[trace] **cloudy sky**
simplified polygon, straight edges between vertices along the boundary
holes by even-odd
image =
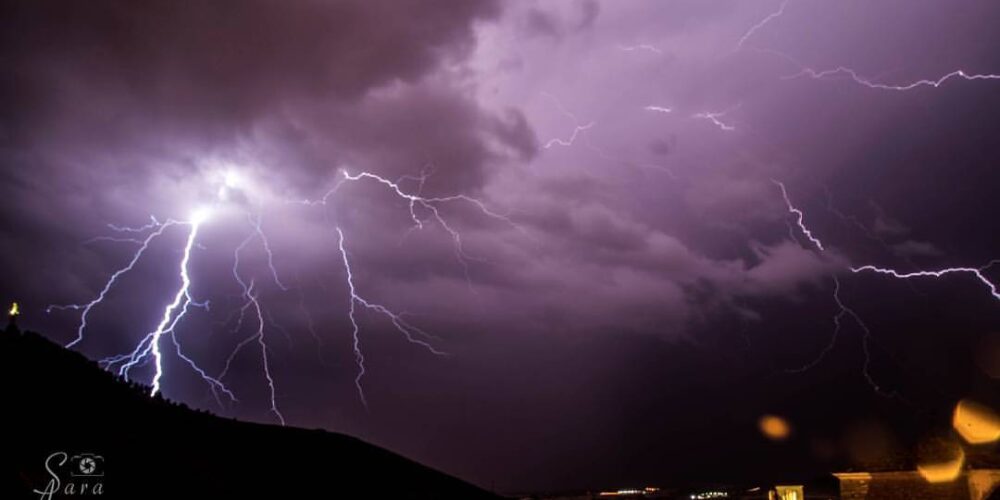
[[[45,306],[89,303],[157,227],[127,232],[156,220],[174,220],[88,314],[84,338],[72,347],[97,360],[131,351],[158,323],[182,283],[179,267],[194,213],[208,213],[190,253],[191,296],[211,308],[191,308],[172,335],[205,372],[218,377],[241,342],[222,381],[240,401],[221,401],[163,337],[165,396],[230,417],[277,423],[259,346],[247,343],[262,325],[276,408],[289,425],[348,432],[484,486],[506,491],[661,483],[692,477],[809,473],[880,460],[948,427],[948,412],[960,397],[995,403],[1000,367],[1000,311],[987,283],[1000,281],[1000,267],[906,280],[850,268],[871,265],[903,272],[984,266],[1000,255],[995,222],[1000,98],[999,4],[987,0],[789,1],[298,1],[98,2],[13,1],[2,3],[0,114],[2,296],[23,303],[23,324],[65,344],[77,339],[81,310]],[[793,424],[793,437],[776,444],[758,434],[757,418],[773,412]],[[382,305],[411,327],[411,341],[381,312],[350,298],[351,282],[359,299]],[[353,302],[365,372],[361,379],[350,314]],[[143,362],[129,374],[149,384],[153,365]],[[862,451],[851,444],[873,434],[880,446]]]

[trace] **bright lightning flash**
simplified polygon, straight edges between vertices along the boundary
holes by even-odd
[[[101,302],[119,277],[133,267],[154,238],[162,234],[167,227],[181,225],[189,228],[178,271],[180,285],[172,300],[164,309],[163,315],[155,329],[144,337],[130,354],[116,356],[104,359],[100,362],[108,368],[119,364],[118,374],[127,377],[131,369],[142,363],[152,360],[154,367],[150,396],[160,393],[163,374],[163,364],[162,340],[165,335],[169,335],[174,346],[177,356],[188,364],[209,386],[218,399],[218,390],[227,395],[232,401],[236,401],[235,395],[219,380],[208,375],[202,368],[183,352],[180,344],[176,337],[176,328],[192,306],[203,308],[209,308],[208,302],[198,302],[191,295],[190,263],[201,227],[210,218],[211,210],[207,208],[201,208],[193,212],[188,220],[183,222],[170,220],[162,224],[154,230],[135,254],[127,267],[119,270],[105,286],[98,298],[88,304],[89,308],[84,309],[84,314]],[[78,338],[71,345],[82,340],[83,329],[86,325],[82,320]]]
[[[128,378],[132,369],[149,364],[153,366],[150,396],[161,393],[164,376],[165,337],[169,337],[174,353],[206,382],[221,407],[220,392],[234,402],[239,401],[223,382],[236,355],[250,343],[259,345],[263,375],[269,391],[270,410],[281,424],[285,425],[285,418],[279,408],[276,383],[270,364],[265,322],[268,316],[255,281],[241,274],[241,253],[256,240],[264,252],[271,280],[282,292],[290,290],[280,278],[275,266],[273,249],[263,227],[261,211],[244,210],[250,229],[247,236],[234,249],[232,275],[240,288],[243,301],[235,331],[240,330],[248,313],[257,320],[252,334],[236,345],[218,376],[211,376],[183,351],[176,334],[177,328],[192,308],[209,309],[208,301],[199,302],[192,295],[191,263],[202,230],[220,204],[235,201],[235,195],[242,203],[248,193],[259,194],[239,172],[231,170],[222,175],[215,206],[201,208],[192,212],[187,220],[168,219],[162,222],[151,216],[151,223],[136,227],[109,226],[110,230],[126,236],[100,239],[132,242],[139,245],[125,266],[115,271],[91,301],[79,304],[49,306],[46,311],[75,310],[81,311],[76,338],[67,344],[69,348],[83,341],[90,315],[137,265],[153,244],[174,228],[186,228],[187,232],[177,273],[179,285],[164,309],[154,329],[143,337],[131,352],[102,359],[99,363],[107,369],[115,369],[120,376]],[[457,257],[469,280],[468,256],[464,250],[461,234],[444,216],[441,205],[459,202],[471,205],[488,217],[516,226],[508,217],[493,211],[481,200],[464,194],[436,197],[429,197],[407,192],[400,183],[369,172],[351,173],[344,171],[342,179],[318,201],[301,201],[310,206],[325,205],[344,183],[368,180],[387,187],[391,193],[407,202],[414,229],[421,229],[431,220],[451,235]],[[350,295],[347,314],[352,327],[352,345],[358,368],[355,382],[361,402],[367,407],[367,399],[362,387],[362,380],[366,372],[364,355],[361,349],[361,319],[357,313],[363,309],[384,317],[409,342],[420,346],[435,355],[446,355],[431,343],[435,338],[407,321],[399,314],[359,293],[351,266],[343,229],[336,229],[338,250],[345,274],[345,283]],[[418,177],[408,176],[404,178],[419,181],[421,189],[428,176],[424,174]],[[270,326],[282,329],[270,319]]]

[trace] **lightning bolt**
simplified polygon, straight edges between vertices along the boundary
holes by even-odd
[[[190,287],[191,281],[188,267],[191,257],[191,252],[196,240],[201,223],[200,217],[190,223],[191,228],[183,252],[183,256],[180,265],[181,286],[175,295],[173,300],[165,309],[161,321],[152,333],[152,337],[148,345],[154,359],[155,368],[150,396],[156,395],[160,390],[160,380],[162,376],[162,358],[160,342],[162,335],[166,332],[172,333],[174,328],[186,313],[190,304],[194,303],[190,294]],[[180,311],[174,318],[174,313],[180,306]]]
[[[235,248],[232,273],[234,279],[240,287],[244,303],[239,309],[239,315],[234,332],[241,331],[246,312],[251,309],[255,312],[257,327],[255,332],[237,344],[227,359],[223,369],[217,377],[220,381],[228,374],[232,362],[238,353],[246,346],[255,341],[259,344],[263,374],[267,382],[269,393],[270,410],[277,418],[281,425],[286,425],[286,421],[277,404],[276,386],[271,371],[265,334],[265,321],[263,309],[260,303],[259,294],[254,292],[255,282],[251,279],[248,283],[240,273],[240,254],[255,239],[259,240],[267,258],[267,265],[274,283],[283,291],[289,290],[280,280],[273,263],[273,253],[270,247],[268,239],[261,227],[261,215],[254,216],[248,211],[246,216],[253,231]]]
[[[255,217],[247,211],[248,220],[255,231],[255,234],[260,240],[267,258],[267,264],[272,276],[274,283],[283,291],[288,291],[288,287],[280,280],[274,262],[274,256],[268,239],[262,228],[261,215],[259,214]]]
[[[845,316],[850,316],[858,322],[864,328],[866,328],[855,313],[844,304],[840,296],[840,289],[841,285],[838,277],[835,274],[832,278],[834,285],[833,297],[839,311],[833,316],[834,329],[830,340],[814,360],[800,367],[792,369],[784,370],[788,373],[801,373],[810,369],[819,364],[832,349],[835,345],[842,327],[842,321]]]
[[[556,145],[567,147],[574,145],[580,133],[589,129],[596,125],[596,121],[582,125],[575,114],[565,108],[559,100],[551,94],[543,91],[542,95],[551,100],[559,112],[573,121],[577,125],[568,139],[554,138],[546,142],[544,146],[547,150]],[[654,169],[665,173],[672,179],[677,179],[676,173],[668,167],[658,164],[640,161],[635,161],[618,157],[607,152],[603,149],[586,140],[584,146],[597,154],[604,159],[623,164],[637,167]],[[668,107],[655,105],[648,105],[642,108],[647,111],[666,114],[672,113],[673,109]]]
[[[94,299],[87,303],[83,304],[57,305],[49,305],[46,309],[46,314],[56,310],[81,310],[80,321],[77,330],[77,337],[64,346],[70,348],[82,341],[87,324],[88,317],[93,308],[100,304],[121,277],[133,269],[153,241],[162,234],[169,227],[178,224],[178,221],[169,220],[160,224],[154,217],[151,224],[137,228],[127,228],[108,225],[117,232],[140,232],[152,229],[153,231],[141,240],[141,245],[134,254],[126,266],[114,272]]]
[[[828,188],[824,187],[827,200],[826,207],[829,212],[841,220],[845,224],[853,227],[861,232],[867,238],[879,244],[884,248],[888,248],[888,245],[884,239],[876,234],[871,230],[855,216],[846,214],[838,209],[834,204],[833,196]]]
[[[380,314],[388,319],[398,332],[403,334],[409,342],[422,346],[432,353],[438,355],[445,355],[445,353],[438,350],[427,341],[416,337],[420,336],[427,340],[433,337],[406,322],[400,315],[379,304],[371,302],[360,295],[357,291],[345,244],[344,234],[340,227],[336,227],[338,238],[338,247],[343,264],[350,296],[348,316],[352,326],[353,349],[358,370],[355,380],[355,384],[362,404],[368,409],[367,399],[360,383],[366,372],[364,355],[361,348],[360,335],[360,327],[356,315],[356,306],[361,306]]]
[[[719,112],[704,112],[693,114],[691,118],[707,120],[720,129],[724,131],[734,131],[736,130],[735,126],[728,124],[720,119],[724,117],[729,113],[739,108],[740,104],[729,109]]]
[[[165,376],[163,360],[168,336],[177,356],[207,383],[220,407],[224,407],[221,394],[233,402],[239,401],[223,381],[230,372],[235,358],[246,347],[256,343],[259,347],[262,372],[267,384],[271,412],[282,425],[287,423],[278,403],[278,390],[271,364],[267,331],[271,328],[290,334],[274,321],[263,305],[258,283],[244,274],[241,259],[251,245],[258,244],[265,256],[270,279],[282,292],[291,290],[282,280],[275,263],[275,254],[262,222],[263,204],[256,212],[244,211],[250,230],[233,250],[232,276],[241,291],[242,305],[233,313],[238,315],[233,333],[239,333],[249,317],[256,322],[254,330],[234,346],[218,375],[213,377],[185,352],[177,335],[177,329],[192,308],[209,309],[209,301],[199,302],[192,294],[191,261],[208,213],[201,210],[185,221],[170,219],[162,222],[151,216],[149,223],[138,227],[107,225],[114,232],[123,236],[92,239],[133,242],[138,246],[126,265],[113,273],[93,300],[80,304],[48,306],[48,312],[67,309],[81,311],[76,339],[66,346],[71,347],[83,340],[88,321],[96,307],[103,303],[125,275],[134,269],[157,239],[172,227],[186,227],[187,232],[177,273],[180,283],[165,306],[154,329],[141,338],[131,352],[103,358],[98,362],[106,369],[116,371],[119,376],[129,379],[132,369],[152,365],[151,397],[161,393]],[[522,229],[506,215],[496,212],[480,199],[463,194],[447,196],[425,196],[421,194],[429,173],[425,171],[418,176],[404,176],[395,181],[369,172],[353,173],[342,170],[339,182],[319,200],[299,200],[310,206],[325,206],[333,195],[346,183],[370,181],[382,186],[407,203],[413,229],[423,229],[428,223],[436,223],[451,237],[457,259],[461,263],[471,287],[468,262],[473,259],[465,250],[461,233],[448,220],[442,211],[444,205],[455,203],[470,204],[485,216],[507,223],[518,230]],[[345,282],[350,295],[348,317],[352,326],[353,349],[358,369],[355,382],[361,402],[367,409],[368,403],[362,384],[366,371],[364,354],[361,349],[361,310],[370,311],[385,319],[410,343],[420,346],[435,355],[446,355],[432,343],[439,340],[406,320],[398,313],[359,293],[342,229],[337,225],[338,248],[346,277]],[[220,190],[219,202],[226,202],[228,189],[238,189],[242,181],[236,175],[227,177],[227,189]],[[310,333],[320,342],[299,289],[299,306],[306,314]],[[401,183],[405,180],[417,181],[418,187],[416,194],[404,189]],[[228,325],[233,317],[223,322]]]
[[[252,292],[252,282],[247,291],[247,296],[252,302],[257,317],[258,325],[258,329],[255,337],[260,347],[263,369],[270,391],[270,409],[277,417],[282,425],[285,426],[285,419],[278,409],[276,401],[276,390],[274,380],[270,371],[270,366],[267,354],[268,348],[265,342],[264,327],[264,320],[261,307],[258,299]]]
[[[895,392],[885,393],[870,374],[871,356],[870,344],[872,339],[871,330],[854,310],[846,306],[840,296],[840,281],[835,275],[834,299],[839,309],[834,318],[835,329],[831,341],[816,360],[792,372],[804,371],[819,363],[834,345],[841,328],[842,319],[849,315],[863,331],[863,348],[865,359],[863,374],[871,386],[881,395],[898,396]],[[986,287],[994,298],[1000,300],[1000,289],[982,273],[999,262],[999,258],[979,267],[953,267],[929,271],[925,270],[904,273],[888,268],[883,268],[872,265],[852,266],[847,269],[853,274],[871,272],[892,277],[896,279],[937,278],[952,274],[971,274]],[[773,183],[779,188],[788,211],[795,216],[797,225],[802,233],[822,252],[826,250],[821,241],[804,225],[804,213],[792,204],[784,184],[772,179]]]
[[[199,212],[188,222],[180,222],[171,220],[159,225],[147,238],[144,244],[134,256],[128,267],[118,272],[120,273],[134,266],[152,239],[160,234],[168,227],[175,225],[185,225],[190,226],[178,272],[181,283],[171,302],[165,307],[163,315],[155,330],[145,336],[130,354],[114,356],[100,361],[107,368],[120,364],[119,375],[127,377],[130,370],[137,365],[152,360],[154,365],[154,374],[152,380],[150,395],[154,396],[162,390],[160,382],[163,375],[162,357],[162,339],[164,335],[169,335],[178,357],[184,361],[206,382],[221,405],[217,391],[221,391],[233,401],[237,398],[220,380],[210,376],[192,359],[184,353],[176,336],[176,327],[185,316],[191,306],[208,309],[208,302],[197,302],[190,293],[191,280],[189,266],[193,249],[206,214]]]
[[[441,212],[441,205],[456,202],[471,204],[486,216],[508,224],[517,229],[522,229],[507,216],[490,209],[482,200],[463,194],[435,197],[424,196],[406,191],[400,184],[405,179],[417,181],[420,192],[429,175],[426,171],[419,176],[405,176],[395,181],[371,172],[363,171],[354,174],[342,169],[342,178],[334,187],[317,200],[289,200],[290,202],[314,206],[325,206],[346,182],[359,182],[367,180],[386,187],[393,194],[407,203],[408,212],[413,225],[411,229],[423,229],[428,222],[419,213],[424,210],[428,216],[451,236],[457,259],[463,267],[467,281],[471,284],[469,273],[468,261],[473,259],[465,252],[460,232],[451,225]],[[357,367],[355,385],[362,404],[368,409],[367,398],[361,383],[366,373],[365,358],[361,342],[361,329],[357,314],[359,307],[372,311],[386,318],[407,341],[420,346],[435,355],[447,355],[429,343],[438,339],[408,322],[399,314],[385,306],[367,299],[358,292],[346,245],[344,231],[336,225],[339,251],[345,274],[345,282],[350,296],[348,314],[352,329],[352,347]]]
[[[622,51],[628,52],[641,51],[646,51],[651,52],[657,54],[663,54],[662,50],[650,44],[639,44],[635,45],[628,46],[624,45],[618,45],[618,49]]]
[[[442,197],[426,197],[408,193],[401,188],[398,181],[394,182],[384,177],[368,172],[361,172],[353,175],[343,170],[344,181],[355,181],[369,179],[387,187],[397,196],[407,201],[410,215],[414,229],[423,229],[425,222],[418,216],[417,206],[427,211],[438,225],[448,233],[453,241],[456,258],[462,266],[467,283],[471,286],[471,281],[469,265],[469,260],[480,260],[470,256],[465,252],[461,235],[441,214],[439,205],[454,202],[462,202],[470,204],[478,208],[480,212],[489,217],[506,223],[517,229],[521,228],[509,218],[492,210],[482,201],[476,198],[461,194]]]
[[[792,79],[804,77],[815,79],[825,79],[833,77],[844,76],[856,83],[871,89],[894,91],[908,91],[923,87],[939,88],[947,82],[956,79],[968,81],[987,80],[1000,80],[1000,74],[971,74],[961,70],[952,71],[936,79],[922,79],[910,83],[897,85],[878,83],[860,75],[853,69],[841,66],[834,69],[819,71],[809,68],[803,68],[799,73],[781,78],[783,79]]]
[[[646,105],[643,109],[648,111],[662,113],[670,113],[673,111],[672,108],[654,105]]]
[[[890,276],[899,279],[909,279],[925,277],[939,278],[951,274],[971,274],[985,286],[990,292],[994,299],[1000,300],[1000,289],[982,273],[1000,261],[1000,260],[994,260],[981,267],[953,267],[930,271],[900,272],[894,269],[877,267],[873,265],[865,265],[851,268],[852,272],[856,273],[871,272]]]
[[[970,73],[961,69],[955,70],[933,79],[920,79],[908,83],[896,84],[881,83],[860,74],[854,69],[844,66],[839,66],[833,69],[819,70],[806,66],[788,54],[777,50],[746,47],[744,50],[775,56],[798,68],[798,72],[793,74],[780,77],[781,80],[792,80],[802,78],[808,78],[816,80],[824,80],[840,77],[870,89],[887,91],[904,92],[926,87],[937,89],[950,81],[956,80],[965,81],[983,81],[1000,80],[1000,74],[990,73]]]
[[[243,311],[253,308],[257,322],[257,327],[253,334],[239,342],[227,359],[223,369],[218,376],[218,380],[224,379],[231,367],[233,360],[244,347],[255,341],[259,344],[261,350],[262,370],[268,385],[270,400],[270,410],[277,418],[282,426],[287,424],[277,405],[276,388],[274,380],[271,373],[269,360],[267,355],[268,347],[266,343],[263,312],[258,296],[254,291],[255,282],[251,280],[247,285],[241,279],[237,278],[243,287],[243,297],[247,300],[241,308],[241,316],[240,323],[237,327],[237,332],[242,324]]]
[[[548,140],[543,146],[546,149],[550,149],[555,146],[559,146],[568,147],[573,145],[576,141],[579,135],[595,126],[596,122],[592,121],[581,125],[581,122],[576,115],[563,106],[561,102],[553,95],[547,92],[542,92],[543,96],[550,100],[560,113],[572,120],[575,126],[569,138],[565,139],[556,137]]]
[[[862,374],[870,386],[878,393],[887,397],[898,397],[899,395],[893,391],[888,392],[884,391],[871,374],[871,348],[872,334],[870,329],[860,316],[851,308],[845,304],[840,294],[841,290],[841,284],[839,279],[835,274],[832,278],[834,283],[833,299],[838,309],[833,317],[834,329],[830,340],[813,361],[797,368],[784,370],[788,373],[794,374],[805,372],[821,363],[835,345],[843,326],[844,318],[849,318],[862,330],[862,349],[864,356],[864,362],[862,368]]]
[[[785,186],[782,182],[772,179],[772,182],[779,188],[788,211],[794,215],[796,219],[796,223],[800,230],[819,250],[823,251],[825,249],[821,241],[816,237],[811,232],[804,223],[804,216],[803,212],[795,207],[792,203],[790,199]]]
[[[571,134],[567,139],[558,138],[553,138],[547,141],[543,146],[545,149],[549,149],[557,145],[565,147],[572,146],[580,134],[596,125],[596,122],[590,122],[584,125],[579,125],[575,126]]]
[[[755,32],[759,30],[776,18],[777,18],[784,14],[785,9],[790,1],[788,0],[783,0],[776,11],[773,12],[754,25],[749,28],[739,40],[737,44],[737,48],[742,48],[746,41],[753,36]]]
[[[307,330],[313,338],[317,345],[317,354],[321,362],[325,362],[323,358],[323,343],[315,328],[315,322],[311,313],[305,304],[305,295],[303,292],[303,284],[298,272],[296,272],[296,278],[299,284],[297,288],[298,304],[299,309],[305,318]]]

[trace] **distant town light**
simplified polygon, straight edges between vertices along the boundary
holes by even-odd
[[[647,495],[655,493],[659,491],[659,488],[653,487],[646,487],[642,489],[636,489],[632,488],[628,489],[621,489],[613,491],[604,491],[599,493],[599,496],[604,497],[630,496]]]
[[[713,491],[706,491],[695,493],[690,495],[690,499],[695,500],[706,500],[722,498],[728,498],[729,496],[728,492],[712,490]]]
[[[13,302],[9,310],[9,316],[16,316],[20,314],[18,302]]]

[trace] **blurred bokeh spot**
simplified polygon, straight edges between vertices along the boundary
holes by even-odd
[[[941,483],[953,481],[961,475],[965,462],[965,453],[958,443],[943,439],[931,439],[922,443],[917,451],[920,462],[917,466],[917,470],[924,479],[931,483]]]
[[[787,421],[781,417],[773,415],[764,415],[759,420],[759,427],[764,436],[772,440],[780,441],[785,439],[791,434],[791,429]]]
[[[967,442],[971,444],[983,444],[997,441],[1000,437],[1000,417],[988,407],[970,400],[961,400],[956,405],[953,416],[953,427],[962,437]]]

